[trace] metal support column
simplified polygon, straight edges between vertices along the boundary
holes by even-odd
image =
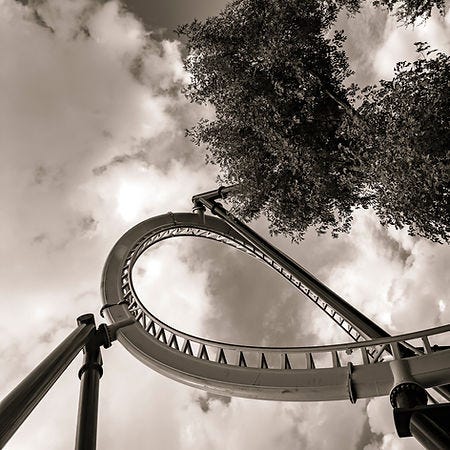
[[[419,389],[417,385],[412,388],[405,383],[402,390],[401,395],[398,395],[394,404],[393,412],[395,425],[397,433],[400,438],[409,437],[413,437],[428,450],[435,450],[450,449],[450,403],[427,405],[423,396],[419,394]],[[421,401],[418,397],[422,397]]]
[[[420,412],[416,412],[411,415],[409,428],[412,436],[428,450],[433,450],[450,449],[450,426],[449,422],[450,404],[446,404],[444,408],[446,407],[445,414],[441,414],[441,417],[435,417],[434,410],[425,410]],[[440,410],[444,413],[444,409]]]
[[[97,332],[91,336],[84,349],[84,360],[79,372],[79,377],[81,381],[79,403],[77,426],[75,450],[95,450],[96,446],[98,410],[99,381],[103,373],[100,346],[105,342],[101,335]],[[95,325],[94,315],[85,315],[78,319],[78,322]]]
[[[46,358],[14,389],[10,393],[0,404],[0,449],[4,446],[23,422],[33,410],[83,347],[95,330],[95,324],[85,323],[79,321],[79,326]]]
[[[0,448],[4,447],[8,441],[80,351],[84,348],[85,353],[84,363],[79,372],[81,383],[77,431],[76,450],[94,450],[96,445],[99,380],[102,374],[102,363],[100,347],[109,348],[116,339],[119,330],[134,323],[134,319],[130,318],[109,326],[105,324],[100,324],[97,331],[93,314],[85,314],[77,318],[78,327],[46,358],[14,389],[6,396],[0,404]]]

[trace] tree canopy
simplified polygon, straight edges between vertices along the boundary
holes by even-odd
[[[361,207],[375,206],[383,222],[400,226],[409,225],[412,230],[438,240],[444,238],[441,225],[437,224],[434,232],[423,228],[431,218],[419,216],[422,212],[437,213],[427,203],[439,201],[433,193],[424,198],[420,209],[412,192],[407,204],[417,206],[411,213],[398,195],[404,185],[407,190],[411,184],[405,184],[403,150],[405,139],[410,143],[411,159],[408,170],[415,170],[420,158],[420,168],[410,180],[422,178],[426,166],[420,145],[415,145],[415,126],[412,121],[406,138],[403,133],[410,86],[416,80],[416,90],[426,89],[421,102],[426,103],[430,94],[437,103],[443,94],[443,79],[433,73],[445,64],[445,58],[439,57],[438,67],[427,59],[411,66],[399,64],[394,81],[364,90],[360,108],[354,108],[357,87],[343,83],[351,73],[342,45],[345,38],[340,31],[330,37],[330,29],[342,4],[312,0],[305,2],[298,0],[235,0],[219,16],[208,19],[203,23],[197,21],[179,28],[179,34],[186,36],[189,53],[185,63],[193,79],[186,89],[186,94],[191,101],[212,104],[217,112],[214,120],[202,119],[189,133],[194,142],[207,145],[210,162],[221,166],[223,183],[241,183],[235,211],[247,220],[264,213],[269,218],[273,232],[287,234],[294,238],[301,238],[308,227],[313,226],[321,233],[330,228],[333,234],[349,230],[353,209]],[[423,130],[425,141],[435,131],[444,132],[438,125],[431,128],[432,116]],[[434,148],[429,147],[428,158],[435,158]],[[444,163],[440,160],[441,171],[436,171],[436,180],[441,176]],[[417,84],[423,74],[428,74],[423,85]],[[419,112],[415,117],[420,122],[421,116]],[[390,112],[384,118],[384,109]],[[436,184],[435,192],[442,188]]]
[[[436,53],[423,43],[417,43],[417,48],[420,58],[412,63],[404,62],[397,64],[392,81],[381,81],[380,86],[371,86],[365,89],[363,102],[358,111],[376,132],[370,136],[359,136],[357,146],[372,152],[369,184],[373,194],[373,205],[383,223],[399,227],[408,226],[411,232],[428,238],[435,241],[448,241],[450,233],[449,187],[450,175],[449,167],[450,155],[450,98],[449,91],[450,69],[450,57],[442,53]]]

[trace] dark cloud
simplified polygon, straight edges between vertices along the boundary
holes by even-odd
[[[373,239],[377,241],[377,247],[381,253],[391,260],[399,261],[405,266],[411,266],[414,262],[414,256],[412,252],[412,248],[405,248],[402,242],[396,239],[389,233],[388,229],[373,223],[371,227],[371,232]],[[417,242],[420,238],[412,238],[413,241]]]
[[[61,167],[55,167],[48,165],[43,165],[39,164],[34,170],[32,176],[32,184],[36,185],[47,186],[55,185],[59,184],[63,181],[64,171]]]
[[[47,169],[44,168],[46,167],[40,166],[39,166],[35,169],[34,174],[34,180],[33,180],[35,184],[42,184],[48,173]]]
[[[48,239],[48,235],[45,233],[40,233],[32,238],[32,243],[37,244],[39,244],[43,242]]]
[[[83,233],[91,231],[95,231],[98,225],[98,223],[92,215],[85,215],[79,218],[78,224],[80,231]]]
[[[211,403],[215,401],[227,406],[231,403],[232,398],[227,396],[223,396],[207,392],[196,396],[195,400],[199,405],[202,411],[206,414],[211,408]]]
[[[140,150],[134,153],[118,155],[114,156],[108,163],[92,168],[92,173],[97,176],[103,174],[110,168],[122,165],[132,161],[137,161],[143,163],[148,166],[149,164],[149,156],[144,150]]]
[[[36,9],[33,10],[35,22],[36,23],[44,28],[48,29],[51,33],[54,33],[55,31],[52,27],[48,25]]]
[[[217,14],[230,1],[226,0],[209,0],[206,2],[203,0],[171,0],[167,1],[149,0],[125,0],[126,7],[136,15],[141,18],[148,29],[154,30],[161,27],[164,31],[164,36],[174,36],[173,30],[179,25],[196,19],[202,19]]]
[[[366,419],[362,425],[361,435],[357,443],[356,442],[355,450],[364,450],[365,446],[370,444],[378,448],[382,448],[383,434],[379,433],[375,433],[371,430],[368,418],[366,414],[365,415]]]
[[[330,324],[329,319],[307,298],[277,273],[255,259],[236,250],[223,245],[200,239],[191,241],[187,259],[192,268],[206,270],[208,274],[207,292],[210,298],[210,307],[204,321],[205,329],[211,339],[243,344],[276,346],[289,345],[312,345],[318,342],[318,338],[311,327],[312,319]]]

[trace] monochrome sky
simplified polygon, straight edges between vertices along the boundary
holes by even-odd
[[[100,324],[100,277],[104,261],[117,239],[139,220],[170,211],[189,211],[191,195],[215,187],[217,170],[204,162],[204,150],[194,147],[183,135],[201,116],[212,117],[212,109],[188,103],[180,91],[189,78],[181,62],[182,45],[171,30],[178,24],[217,13],[226,4],[226,0],[185,0],[110,2],[55,0],[34,1],[27,5],[11,0],[0,0],[0,149],[3,162],[0,166],[1,284],[0,399],[4,396],[74,328],[77,316],[92,311]],[[98,446],[100,450],[160,448],[166,450],[320,449],[397,450],[421,448],[413,440],[396,438],[388,398],[367,401],[299,404],[215,397],[165,378],[142,365],[117,343],[103,353],[105,371],[101,383]],[[220,340],[249,344],[308,345],[345,341],[346,337],[292,288],[256,262],[212,243],[188,239],[169,241],[141,259],[135,269],[138,294],[159,317],[185,331]],[[448,247],[409,237],[406,232],[381,228],[372,211],[357,213],[351,234],[336,240],[310,232],[300,246],[278,236],[269,239],[392,334],[450,323]],[[346,50],[356,73],[354,79],[362,85],[392,76],[394,63],[415,57],[413,41],[427,41],[435,48],[450,51],[450,16],[434,16],[424,24],[405,29],[386,13],[366,5],[356,18],[340,17],[337,26],[347,30]],[[78,357],[7,445],[8,450],[68,449],[73,448],[79,387],[77,372],[82,361]],[[263,219],[251,225],[267,238],[267,228]]]

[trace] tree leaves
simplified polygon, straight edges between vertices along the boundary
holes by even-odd
[[[442,208],[448,194],[445,182],[445,169],[448,164],[448,98],[448,57],[434,52],[424,43],[417,43],[418,50],[423,57],[414,63],[398,63],[393,81],[382,81],[379,86],[369,86],[361,91],[354,85],[347,86],[343,83],[351,73],[342,47],[345,37],[341,31],[329,38],[329,30],[341,5],[313,0],[235,0],[218,16],[207,19],[203,24],[197,21],[179,28],[179,33],[186,37],[189,51],[185,66],[193,77],[185,92],[190,101],[213,104],[217,113],[214,120],[201,120],[188,134],[196,144],[205,144],[209,152],[209,161],[220,166],[222,182],[241,185],[234,211],[246,220],[263,213],[270,219],[272,232],[290,235],[294,239],[301,239],[308,227],[313,226],[320,233],[330,230],[334,234],[349,231],[354,208],[374,206],[383,223],[410,227],[411,231],[438,241],[448,240],[448,217]],[[362,102],[357,110],[353,105],[357,94]]]
[[[374,6],[383,7],[387,8],[391,12],[395,12],[398,20],[406,25],[413,24],[418,20],[427,20],[431,15],[433,8],[435,8],[441,15],[445,16],[445,0],[400,0],[402,1],[394,0],[376,0],[372,2]]]
[[[363,147],[369,145],[373,154],[373,161],[370,167],[369,185],[375,197],[373,204],[382,222],[400,227],[408,226],[411,233],[417,234],[438,242],[449,241],[450,229],[450,214],[448,206],[449,195],[450,155],[450,98],[449,91],[450,69],[450,59],[447,55],[430,50],[426,43],[416,43],[417,52],[427,56],[412,63],[398,63],[392,81],[385,81],[378,87],[372,86],[367,92],[365,99],[358,111],[376,130],[376,134],[369,140],[361,139],[359,145]],[[428,58],[432,53],[435,58]]]

